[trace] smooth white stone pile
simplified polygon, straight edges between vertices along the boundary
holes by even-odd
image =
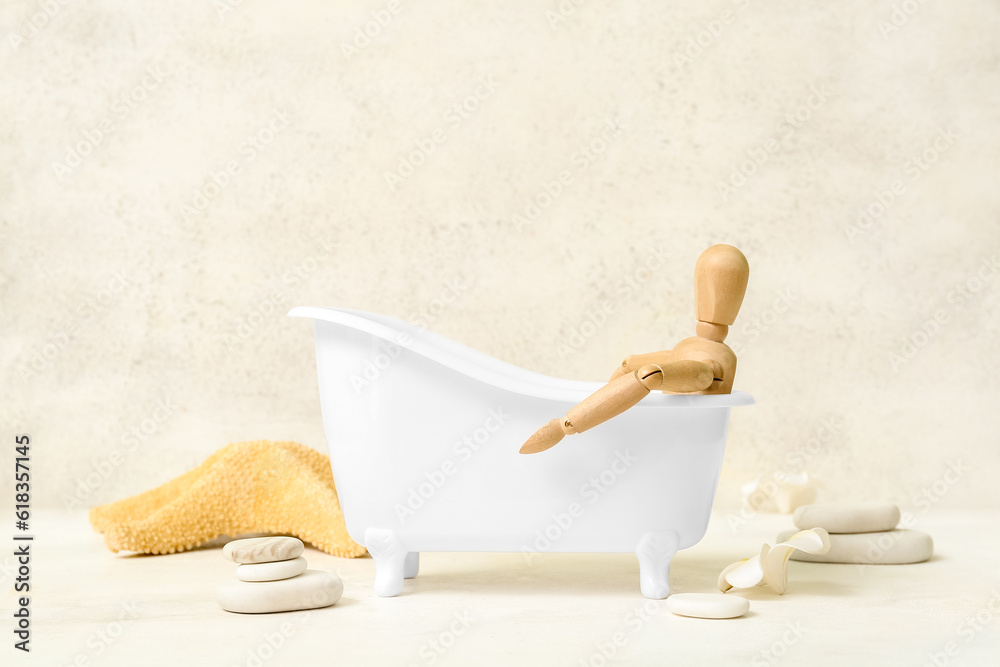
[[[290,537],[269,537],[238,540],[226,544],[223,550],[224,557],[238,564],[236,580],[220,584],[217,590],[217,602],[227,611],[241,613],[268,613],[319,608],[332,605],[339,601],[343,592],[343,583],[335,573],[317,570],[308,570],[306,559],[301,556],[305,547],[300,540]]]
[[[897,506],[887,503],[859,503],[855,504],[818,504],[801,506],[794,514],[793,520],[798,529],[823,528],[829,533],[830,550],[821,555],[796,551],[790,557],[794,560],[811,562],[867,564],[907,564],[927,561],[933,555],[933,539],[927,534],[919,531],[896,528],[901,516]],[[784,531],[777,539],[782,542],[797,531]]]

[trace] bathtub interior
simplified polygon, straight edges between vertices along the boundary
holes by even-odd
[[[520,456],[519,445],[540,425],[576,404],[601,384],[556,379],[519,368],[390,319],[355,312],[346,315],[386,328],[379,336],[355,322],[316,318],[317,356],[322,407],[333,469],[349,533],[361,543],[368,527],[395,531],[409,551],[632,551],[645,532],[677,531],[683,549],[699,541],[707,525],[723,457],[730,407],[752,403],[749,396],[739,393],[727,396],[650,396],[634,409],[541,455]]]
[[[435,333],[389,316],[350,309],[337,309],[339,313],[344,313],[382,325],[388,329],[400,332],[407,339],[418,340],[434,348],[447,351],[447,353],[484,369],[489,369],[501,374],[530,383],[548,387],[555,386],[578,390],[593,391],[598,383],[590,383],[549,376],[531,371],[508,363]]]

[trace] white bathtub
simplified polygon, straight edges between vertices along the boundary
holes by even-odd
[[[669,565],[675,551],[696,545],[706,530],[722,462],[731,407],[754,404],[748,393],[687,396],[652,393],[631,410],[548,451],[530,456],[518,454],[519,447],[540,425],[565,413],[602,384],[565,380],[526,371],[429,332],[388,317],[357,311],[299,306],[288,315],[314,319],[321,404],[333,472],[348,531],[376,560],[375,592],[382,597],[400,594],[404,579],[416,576],[420,551],[521,551],[529,558],[540,552],[635,552],[639,560],[641,592],[656,600],[669,595]]]

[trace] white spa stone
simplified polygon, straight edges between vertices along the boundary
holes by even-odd
[[[299,539],[291,537],[265,537],[261,538],[251,538],[238,540],[227,543],[223,549],[223,556],[229,560],[239,563],[265,563],[295,559],[304,552],[304,545]]]
[[[331,572],[316,570],[306,570],[303,574],[285,580],[266,582],[247,582],[235,580],[220,584],[217,589],[217,600],[221,607],[227,611],[241,613],[267,613],[320,608],[332,605],[339,601],[343,593],[343,583],[337,575]]]
[[[933,555],[933,541],[930,535],[919,531],[902,529],[889,531],[849,534],[833,534],[829,535],[830,549],[823,555],[810,554],[799,551],[793,553],[791,559],[798,561],[826,563],[877,564],[900,564],[919,563],[927,560]],[[796,531],[787,531],[778,536],[778,540],[785,540]]]
[[[274,562],[241,564],[236,569],[237,579],[246,582],[265,582],[282,580],[297,576],[306,571],[307,567],[307,560],[301,556],[290,560],[278,561]]]
[[[900,511],[897,506],[889,503],[830,503],[806,505],[798,508],[793,515],[794,525],[802,530],[819,527],[832,534],[862,533],[892,531],[900,521]]]
[[[732,595],[695,593],[673,594],[667,598],[666,605],[671,612],[678,615],[698,618],[713,619],[726,619],[739,617],[745,614],[749,609],[750,605],[747,599]]]

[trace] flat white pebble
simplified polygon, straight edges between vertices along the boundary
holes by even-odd
[[[242,581],[249,582],[265,582],[282,580],[297,576],[306,571],[307,567],[307,560],[301,556],[290,560],[263,563],[241,564],[236,569],[237,578]]]
[[[739,617],[745,614],[749,609],[750,605],[747,599],[735,595],[692,593],[674,594],[667,598],[666,606],[672,613],[683,616],[708,619],[726,619]]]
[[[339,601],[343,593],[343,583],[337,575],[331,572],[316,570],[307,570],[303,574],[285,580],[266,582],[247,582],[235,580],[220,584],[217,589],[217,600],[221,607],[227,611],[241,613],[267,613],[320,608],[332,605]]]
[[[293,559],[301,555],[304,551],[304,545],[299,539],[292,537],[263,537],[237,540],[227,543],[223,549],[223,556],[229,560],[239,563],[266,563]]]
[[[829,535],[830,549],[826,554],[817,555],[796,551],[792,553],[791,558],[797,561],[824,563],[879,564],[885,565],[918,563],[928,560],[933,555],[933,541],[930,535],[919,531],[902,529],[889,531],[848,534],[833,534]],[[778,536],[778,541],[784,541],[796,531],[786,531]]]
[[[802,530],[814,528],[824,528],[829,534],[842,534],[890,531],[896,527],[900,519],[900,511],[897,506],[890,503],[825,503],[800,506],[794,513],[793,520],[795,526]]]

